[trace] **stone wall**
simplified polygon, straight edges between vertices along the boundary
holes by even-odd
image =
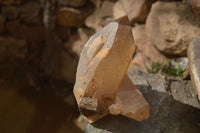
[[[196,0],[188,0],[184,2],[180,0],[162,0],[165,2],[159,2],[156,0],[94,0],[0,0],[0,56],[0,63],[9,63],[10,60],[22,60],[31,73],[37,71],[36,73],[42,73],[45,75],[63,79],[70,83],[74,83],[77,64],[80,53],[84,45],[92,34],[97,31],[108,23],[121,16],[128,15],[133,27],[133,33],[137,47],[137,51],[133,63],[135,68],[145,71],[145,65],[149,66],[154,61],[165,60],[170,57],[186,57],[187,49],[189,43],[193,37],[200,35],[198,14],[199,16],[199,8]],[[193,30],[188,31],[188,27]]]
[[[80,53],[80,44],[84,44],[93,31],[85,26],[84,22],[88,15],[91,14],[94,9],[94,5],[92,2],[85,0],[40,0],[0,0],[0,56],[1,54],[0,60],[1,64],[9,64],[13,65],[20,61],[25,62],[20,65],[24,65],[29,68],[31,75],[35,75],[33,71],[41,71],[45,75],[63,79],[68,82],[73,83],[75,79],[76,65],[77,67],[78,57],[77,53]],[[77,45],[72,46],[73,43],[77,43]],[[40,74],[41,72],[35,72]]]

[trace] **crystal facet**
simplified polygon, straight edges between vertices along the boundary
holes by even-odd
[[[133,84],[127,75],[127,74],[132,57],[135,50],[135,46],[131,28],[127,16],[125,16],[107,25],[91,37],[86,44],[80,56],[77,72],[76,78],[76,82],[74,88],[74,94],[78,104],[81,113],[89,122],[93,122],[97,120],[102,118],[108,114],[116,115],[120,114],[140,121],[148,118],[149,114],[149,105],[144,98],[140,92]]]

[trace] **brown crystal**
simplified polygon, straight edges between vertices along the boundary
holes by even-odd
[[[135,119],[140,121],[148,118],[149,114],[149,106],[142,95],[139,91],[133,84],[127,75],[127,73],[135,48],[134,40],[127,16],[125,16],[107,25],[91,37],[86,44],[81,54],[78,66],[76,78],[76,82],[74,88],[74,94],[78,104],[81,113],[89,122],[93,122],[97,120],[102,118],[108,114],[118,115],[119,114]]]

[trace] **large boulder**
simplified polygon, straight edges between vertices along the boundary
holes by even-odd
[[[156,2],[152,7],[151,11],[147,19],[146,26],[146,30],[147,34],[157,48],[158,49],[162,52],[168,55],[175,55],[186,56],[187,54],[187,49],[190,42],[193,38],[200,35],[200,24],[198,19],[194,14],[189,6],[181,2]]]

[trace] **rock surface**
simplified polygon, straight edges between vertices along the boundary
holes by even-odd
[[[136,0],[118,0],[120,1],[122,6],[129,18],[131,22],[145,22],[146,19],[151,8],[151,6],[155,0],[138,0],[140,1]]]
[[[146,72],[146,66],[150,67],[152,63],[152,62],[156,62],[158,61],[163,62],[161,61],[166,61],[166,57],[157,50],[152,43],[152,42],[148,37],[145,32],[145,25],[136,25],[132,30],[134,38],[137,48],[137,53],[133,59],[133,68],[138,69],[142,71]]]
[[[98,9],[99,9],[102,3],[102,1],[100,0],[88,0]]]
[[[192,79],[194,88],[197,90],[199,99],[200,101],[200,37],[196,37],[198,38],[194,38],[192,42],[190,44],[188,50],[188,55],[190,67],[190,71],[191,79]]]
[[[130,80],[128,76],[126,76],[135,48],[134,42],[131,29],[129,22],[128,17],[123,17],[118,20],[107,25],[102,29],[93,35],[89,40],[85,46],[81,54],[77,71],[76,82],[74,88],[74,94],[80,110],[83,115],[90,123],[98,120],[109,114],[117,115],[120,114],[140,121],[148,118],[149,114],[149,106],[137,88],[133,84]]]
[[[38,2],[34,2],[33,1],[29,2],[19,6],[14,5],[12,6],[3,6],[1,10],[2,16],[3,16],[7,19],[10,20],[17,19],[17,18],[26,23],[31,24],[38,24],[38,25],[42,23],[41,7],[39,3]]]
[[[146,30],[147,34],[157,48],[162,52],[168,55],[175,55],[186,56],[187,54],[187,49],[190,42],[193,38],[200,35],[200,26],[198,18],[195,16],[190,7],[185,4],[181,2],[156,2],[152,7],[151,11],[147,19],[146,26]]]
[[[81,9],[77,9],[68,7],[64,7],[57,9],[56,16],[57,16],[56,19],[57,24],[61,26],[68,27],[79,27],[83,26],[84,22],[84,21],[91,11],[91,7],[86,6],[85,10]]]
[[[94,13],[87,17],[86,21],[85,22],[86,26],[90,27],[91,28],[95,29],[95,31],[97,31],[101,29],[101,28],[107,24],[112,21],[114,21],[113,16],[113,11],[112,11],[114,4],[114,2],[106,1],[104,1],[101,6],[94,11]]]
[[[57,24],[61,26],[72,27],[79,27],[83,25],[83,19],[80,11],[76,9],[72,8],[64,7],[60,9],[58,9],[57,14]]]
[[[197,133],[200,131],[200,127],[198,124],[200,121],[199,114],[200,116],[200,105],[197,100],[196,93],[191,84],[191,81],[177,81],[171,80],[163,76],[159,75],[144,73],[130,68],[129,76],[132,81],[139,89],[150,104],[150,119],[140,122],[120,116],[108,116],[92,124],[88,124],[86,127],[86,133],[127,133],[125,132],[132,133],[158,133],[162,132],[167,133],[171,133],[175,132],[177,133],[190,132]]]
[[[139,26],[135,26],[132,30],[135,42],[138,50],[143,53],[146,57],[151,59],[151,61],[162,61],[166,60],[166,57],[159,52],[154,46],[151,41],[152,40],[149,40],[145,32],[145,25],[137,25]]]
[[[132,66],[133,68],[144,72],[147,72],[147,67],[150,68],[152,63],[152,61],[142,53],[141,52],[137,52],[134,57],[132,61],[133,65]]]
[[[114,6],[113,9],[113,15],[115,19],[119,18],[127,14],[126,13],[126,12],[120,1],[117,1]]]
[[[189,3],[193,10],[196,15],[200,18],[200,1],[198,0],[187,0],[188,4]]]

